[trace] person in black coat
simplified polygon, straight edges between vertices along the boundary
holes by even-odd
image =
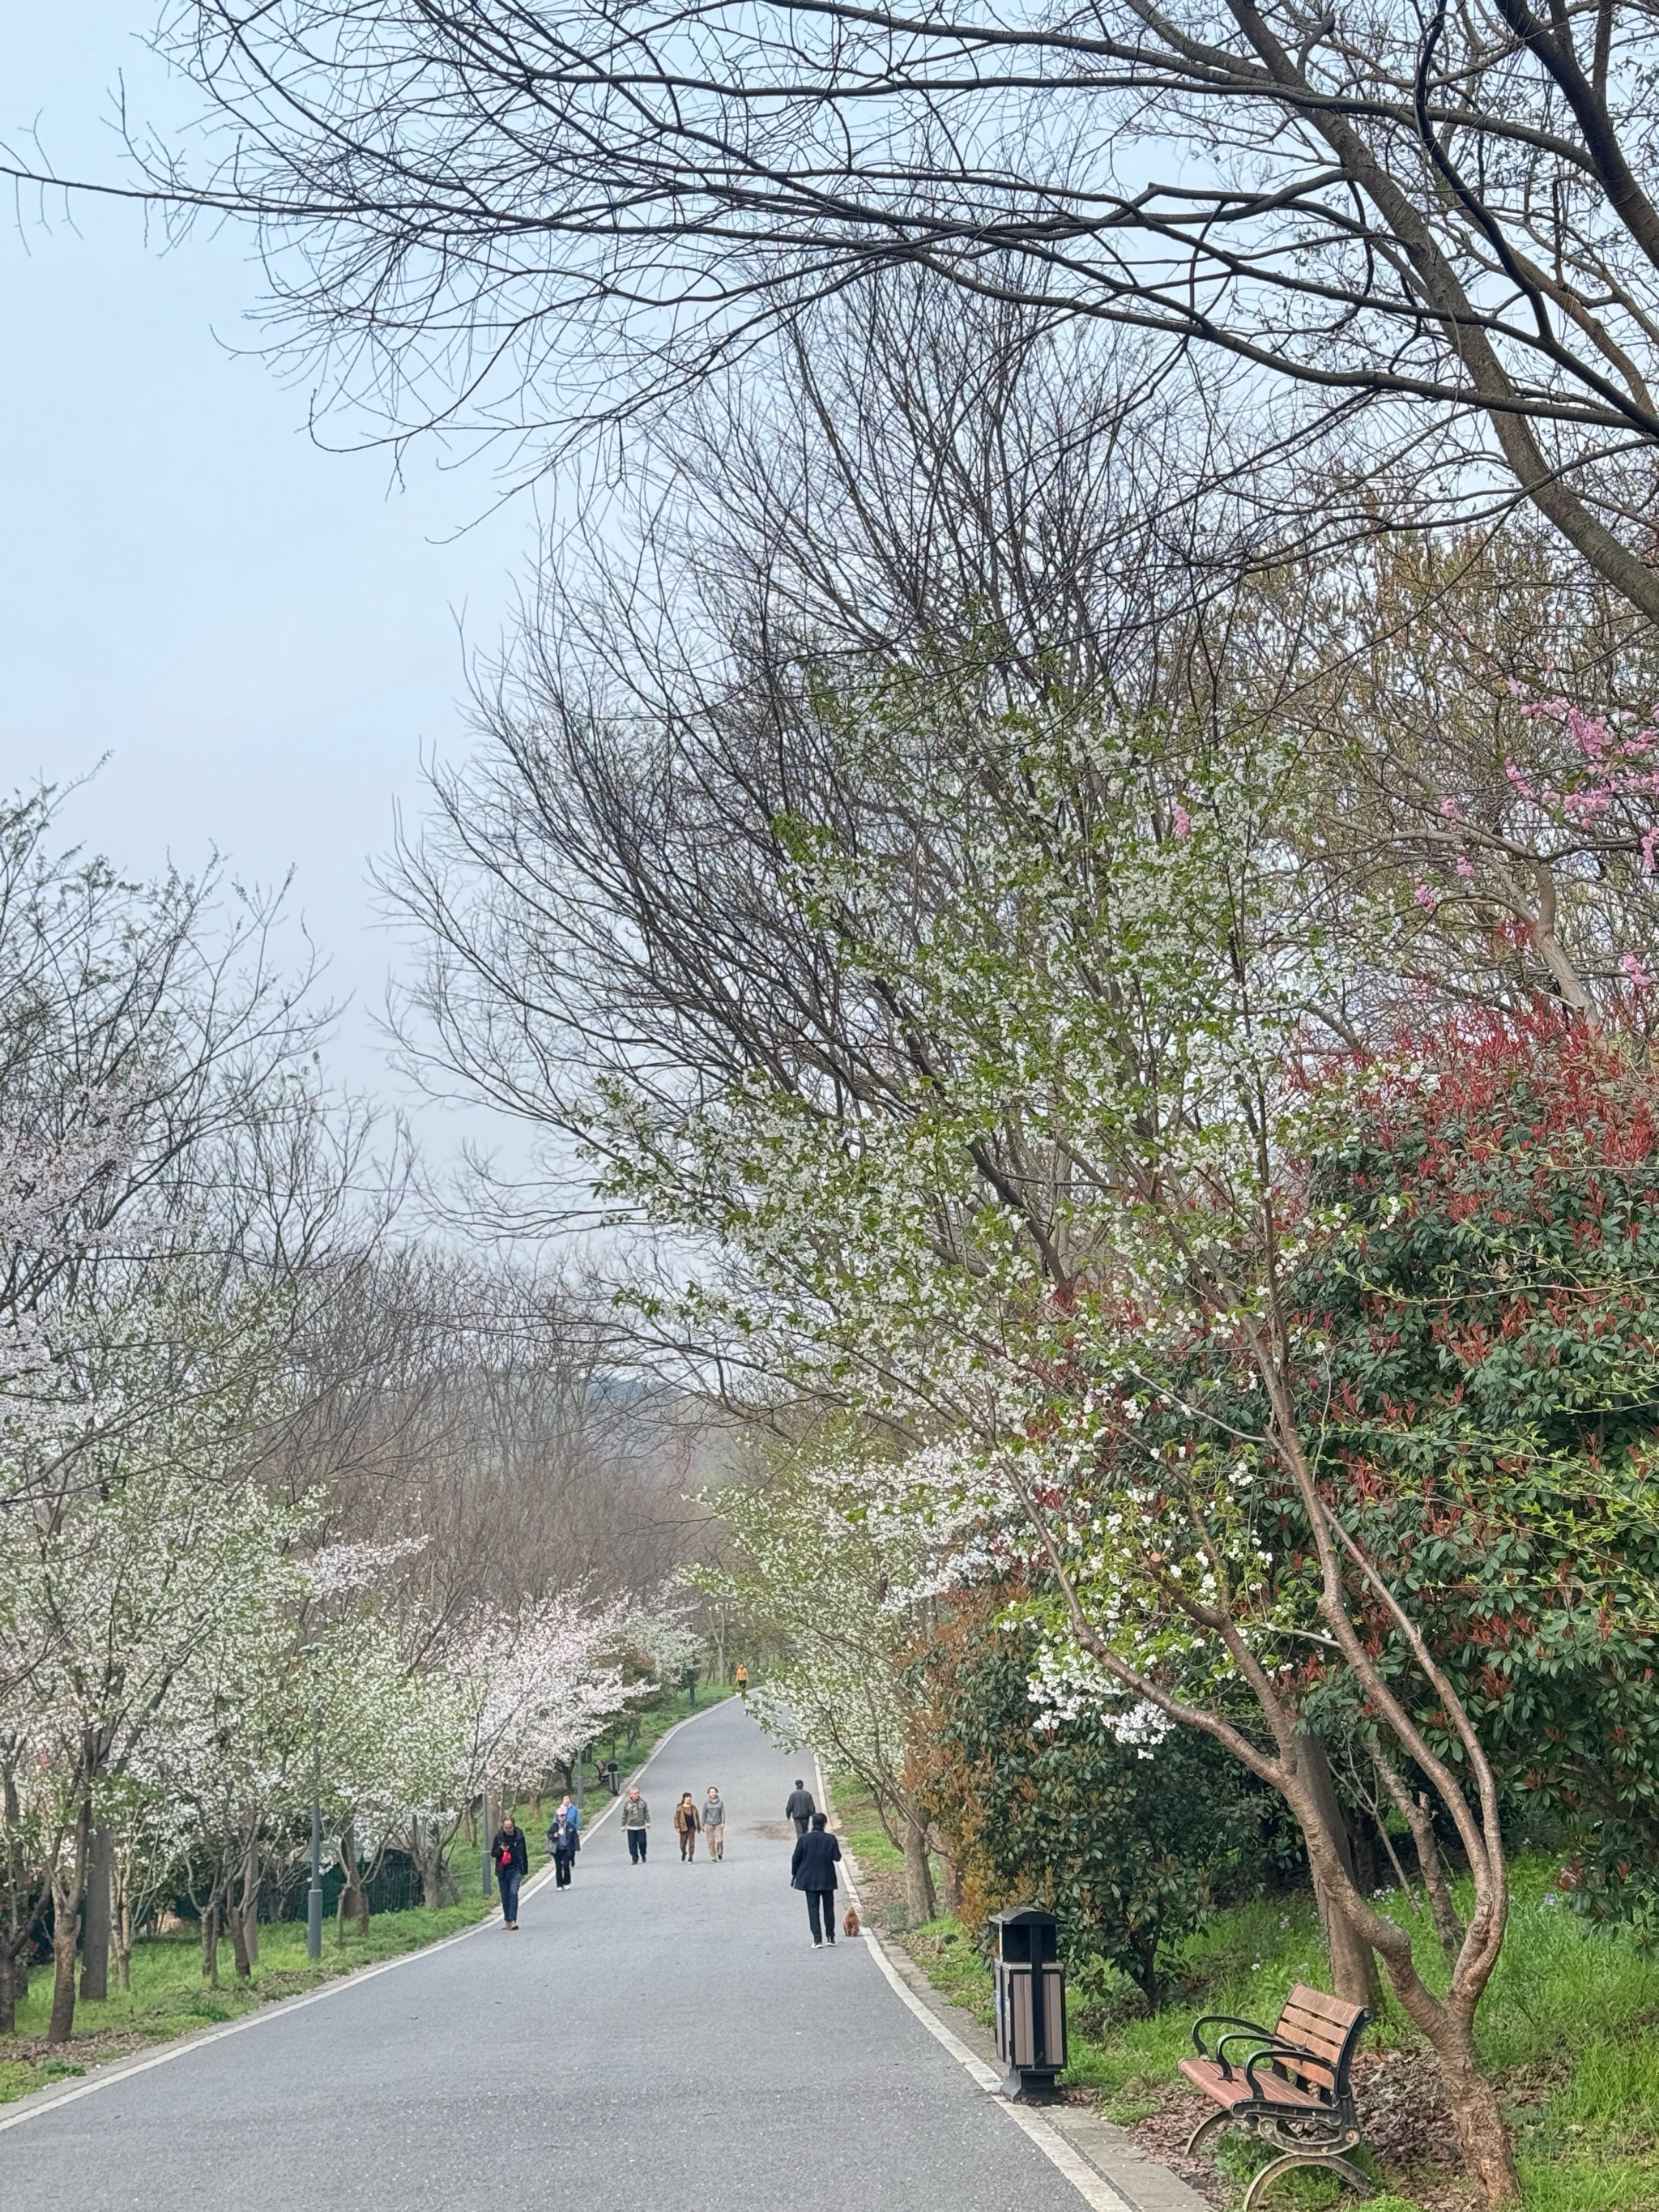
[[[798,1838],[792,1858],[792,1886],[805,1893],[813,1947],[821,1947],[826,1936],[831,1948],[836,1942],[834,1896],[839,1882],[836,1869],[842,1856],[838,1839],[828,1832],[826,1814],[815,1812],[810,1830]]]
[[[526,1838],[510,1814],[506,1815],[492,1839],[491,1855],[500,1890],[505,1927],[516,1930],[520,1884],[529,1870]]]

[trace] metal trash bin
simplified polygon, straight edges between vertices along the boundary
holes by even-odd
[[[1054,1915],[1036,1907],[994,1914],[990,1923],[996,1932],[997,1948],[994,1969],[996,2049],[1009,2070],[1002,2088],[1010,2100],[1041,2100],[1056,2098],[1055,2077],[1066,2063],[1065,1979],[1057,1955],[1057,1923]]]

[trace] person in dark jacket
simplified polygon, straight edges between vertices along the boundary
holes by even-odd
[[[506,1814],[492,1841],[491,1852],[501,1896],[505,1927],[516,1930],[520,1885],[528,1871],[527,1844],[512,1814]]]
[[[548,1845],[554,1856],[556,1887],[570,1887],[574,1859],[580,1848],[580,1811],[567,1794],[556,1810],[547,1832]]]
[[[816,1811],[815,1802],[811,1793],[806,1790],[803,1781],[798,1778],[785,1808],[786,1817],[793,1820],[798,1838],[807,1833]]]
[[[838,1839],[828,1832],[826,1814],[813,1813],[810,1830],[798,1839],[792,1858],[792,1886],[805,1893],[813,1946],[819,1948],[826,1938],[831,1948],[836,1943],[834,1896],[839,1882],[836,1869],[842,1856]]]

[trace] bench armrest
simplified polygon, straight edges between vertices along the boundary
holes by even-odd
[[[1231,2069],[1221,2053],[1223,2045],[1236,2039],[1234,2035],[1226,2035],[1218,2039],[1213,2050],[1206,2049],[1202,2033],[1207,2027],[1222,2027],[1270,2042],[1273,2038],[1273,2032],[1253,2022],[1232,2015],[1206,2015],[1194,2023],[1192,2032],[1194,2044],[1200,2058],[1214,2058],[1222,2067],[1224,2077],[1231,2078]]]
[[[1256,2078],[1255,2069],[1263,2063],[1282,2057],[1292,2061],[1297,2071],[1304,2073],[1315,2069],[1324,2070],[1330,2078],[1330,2094],[1334,2100],[1339,2090],[1337,2065],[1335,2062],[1279,2039],[1270,2039],[1265,2046],[1252,2053],[1244,2064],[1244,2076],[1251,2094],[1262,2096],[1265,2093]]]

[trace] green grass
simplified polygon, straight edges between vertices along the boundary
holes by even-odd
[[[869,1800],[843,1781],[831,1781],[828,1785],[845,1843],[866,1875],[902,1876],[902,1853],[892,1844],[877,1818]]]
[[[1589,1933],[1548,1888],[1553,1863],[1523,1858],[1514,1869],[1516,1899],[1504,1955],[1483,2005],[1478,2028],[1483,2056],[1510,2099],[1528,2212],[1659,2212],[1659,1957],[1644,1957],[1625,1936]],[[1310,1898],[1255,1901],[1218,1913],[1178,1956],[1179,1995],[1158,2016],[1145,2017],[1134,1991],[1110,1970],[1091,1966],[1071,1973],[1073,2043],[1068,2082],[1096,2088],[1107,2115],[1127,2125],[1146,2115],[1174,2080],[1197,2014],[1218,2010],[1270,2022],[1296,1981],[1329,1987],[1328,1967]],[[990,1975],[971,1932],[945,1918],[909,1937],[935,1985],[985,2020],[990,2019]],[[1322,2176],[1291,2177],[1273,2197],[1288,2211],[1338,2202],[1338,2193]],[[1415,2032],[1390,2000],[1372,2039],[1385,2048],[1420,2048]],[[1374,2212],[1390,2203],[1411,2207],[1413,2175],[1385,2175],[1402,2197],[1370,2201]],[[1425,1978],[1444,1981],[1431,1932],[1419,1953],[1437,1968]],[[1402,1917],[1408,1909],[1396,1895],[1383,1908]]]
[[[348,1926],[343,1948],[337,1948],[332,1919],[325,1925],[323,1960],[314,1966],[306,1957],[304,1923],[285,1922],[261,1926],[259,1964],[247,1982],[237,1982],[228,1940],[220,1946],[221,1988],[213,1990],[201,1978],[199,1938],[195,1929],[139,1942],[134,1948],[131,1991],[112,1991],[107,2001],[77,2004],[75,2039],[55,2055],[40,2051],[51,2010],[52,1978],[49,1968],[34,1972],[14,2039],[0,2039],[0,2104],[125,2055],[129,2045],[169,2040],[234,2018],[363,1966],[405,1954],[460,1931],[497,1910],[494,1888],[483,1896],[478,1850],[459,1837],[451,1865],[461,1900],[436,1911],[417,1909],[375,1915],[366,1937]],[[672,1727],[694,1710],[681,1691],[643,1717],[638,1746],[626,1753],[619,1742],[617,1756],[625,1775],[639,1765]],[[530,1844],[532,1873],[546,1861],[541,1837],[547,1814],[527,1803],[516,1809]],[[590,1820],[610,1801],[590,1786],[587,1799]],[[695,1710],[705,1711],[722,1695],[704,1690]]]
[[[91,2040],[117,2038],[161,2042],[228,2021],[357,1967],[412,1952],[472,1924],[494,1908],[480,1893],[437,1911],[413,1910],[375,1916],[366,1937],[349,1927],[343,1948],[336,1948],[334,1926],[325,1925],[323,1961],[314,1966],[306,1958],[304,1923],[284,1922],[260,1928],[260,1963],[246,1983],[236,1980],[228,1942],[221,1944],[222,1987],[214,1990],[202,1978],[199,1940],[195,1929],[141,1942],[133,1949],[131,1991],[112,1990],[107,2000],[77,2003],[75,2039],[58,2054],[30,2053],[26,2046],[46,2035],[51,2008],[51,1970],[37,1970],[19,2014],[17,2036],[0,2042],[0,2102],[7,2102],[99,2062],[125,2055],[121,2046]]]

